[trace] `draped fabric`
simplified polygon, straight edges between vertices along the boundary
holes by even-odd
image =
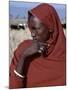
[[[66,50],[66,44],[65,37],[64,35],[62,26],[59,18],[57,14],[55,9],[51,6],[47,4],[41,4],[39,5],[28,12],[29,17],[30,16],[30,12],[33,16],[35,16],[40,19],[41,22],[49,28],[47,29],[54,33],[52,35],[50,38],[47,42],[49,45],[50,43],[50,47],[48,47],[47,57],[40,56],[36,55],[29,58],[26,59],[28,59],[26,63],[25,62],[25,67],[24,69],[26,77],[23,79],[15,75],[13,71],[17,64],[20,59],[21,56],[25,50],[27,48],[31,45],[32,41],[31,40],[27,40],[21,43],[18,47],[14,53],[14,56],[11,63],[10,68],[9,85],[10,88],[15,88],[32,87],[38,87],[42,86],[40,87],[50,86],[65,85],[66,83],[66,53],[65,48]],[[28,25],[29,27],[29,22]]]

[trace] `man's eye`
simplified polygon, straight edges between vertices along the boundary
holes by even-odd
[[[41,29],[39,28],[41,27],[38,27],[34,29],[38,30]]]
[[[40,28],[41,27],[36,28],[39,30]]]
[[[39,30],[41,28],[39,27],[32,27],[33,30]]]
[[[34,27],[32,27],[32,29],[37,29]]]

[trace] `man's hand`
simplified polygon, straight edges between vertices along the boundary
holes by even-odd
[[[42,51],[44,50],[44,48],[42,44],[42,43],[35,41],[33,41],[31,45],[27,48],[26,49],[23,53],[23,54],[17,65],[16,70],[18,73],[22,75],[23,74],[24,66],[24,62],[26,62],[26,59],[25,58],[29,56],[33,55],[37,53],[40,53],[39,50]],[[28,60],[28,59],[27,58],[27,60]]]

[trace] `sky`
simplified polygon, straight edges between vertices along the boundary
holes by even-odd
[[[10,1],[9,4],[9,15],[13,15],[14,17],[19,16],[21,18],[25,16],[26,18],[28,16],[28,12],[27,11],[36,6],[41,3],[33,2],[29,3],[31,2],[18,1]],[[60,20],[66,21],[66,5],[64,4],[51,4],[56,10],[60,18]]]

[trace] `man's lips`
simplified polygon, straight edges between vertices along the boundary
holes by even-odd
[[[32,38],[35,40],[39,40],[40,39],[39,36],[37,36]]]

